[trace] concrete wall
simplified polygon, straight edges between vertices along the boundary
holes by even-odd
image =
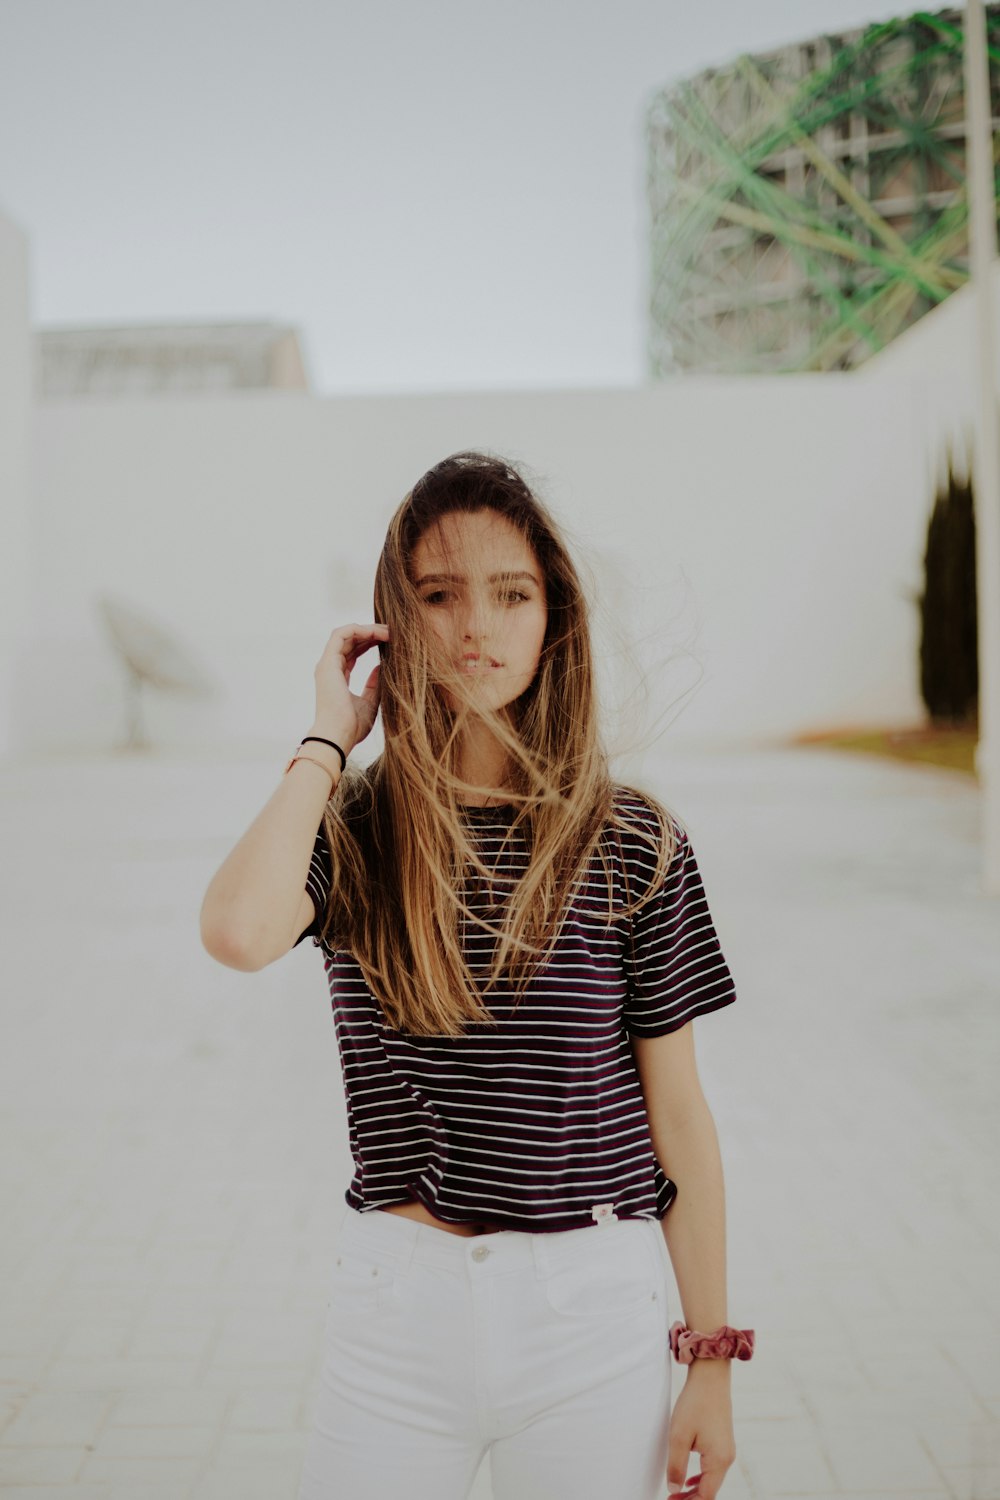
[[[32,573],[35,556],[29,511],[29,430],[33,382],[32,345],[29,304],[29,254],[27,238],[18,226],[0,210],[0,517],[0,754],[6,754],[24,733],[25,725],[15,723],[15,687],[18,663],[22,661],[35,619],[35,601]]]
[[[612,745],[667,734],[658,747],[762,740],[821,725],[911,721],[918,716],[915,604],[929,498],[918,418],[885,381],[848,375],[761,378],[688,377],[638,390],[320,398],[280,392],[49,400],[36,405],[33,425],[36,628],[19,678],[17,736],[20,749],[102,753],[125,736],[124,677],[96,616],[94,599],[105,589],[151,614],[219,684],[216,698],[197,700],[147,691],[144,720],[155,743],[226,755],[265,746],[281,754],[313,717],[313,668],[335,623],[372,617],[371,582],[387,519],[410,484],[433,462],[457,448],[481,446],[526,462],[594,584],[594,623]],[[359,662],[357,686],[375,660]]]
[[[946,482],[945,456],[950,445],[954,454],[956,471],[966,475],[971,458],[977,395],[978,366],[974,340],[976,304],[971,284],[965,285],[896,338],[886,349],[855,372],[854,379],[895,390],[897,398],[913,412],[925,463],[933,479]],[[994,312],[998,326],[995,348],[997,366],[996,383],[1000,390],[1000,260],[994,264],[993,289]]]

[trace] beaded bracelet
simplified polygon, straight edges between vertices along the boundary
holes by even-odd
[[[725,1324],[709,1335],[692,1330],[679,1320],[670,1327],[670,1348],[677,1363],[689,1364],[696,1358],[722,1358],[747,1360],[752,1357],[754,1345],[754,1329],[741,1330]]]

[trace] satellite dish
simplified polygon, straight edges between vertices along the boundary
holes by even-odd
[[[127,694],[127,736],[124,748],[149,748],[141,717],[141,690],[143,685],[193,698],[217,697],[219,685],[207,672],[192,653],[165,627],[137,607],[105,593],[98,596],[96,605],[99,617],[125,670]]]

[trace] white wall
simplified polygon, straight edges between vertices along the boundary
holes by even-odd
[[[23,734],[23,725],[14,726],[14,697],[17,663],[23,662],[32,621],[31,561],[32,557],[28,503],[28,448],[33,374],[29,298],[29,261],[27,236],[0,210],[0,503],[2,518],[0,529],[0,753],[6,753]]]
[[[877,356],[858,369],[853,378],[892,386],[914,413],[924,455],[932,476],[944,485],[946,478],[945,454],[950,443],[954,453],[956,473],[967,475],[972,449],[978,366],[975,338],[976,302],[972,285],[968,283],[902,333]],[[993,301],[998,330],[995,346],[997,374],[1000,378],[1000,259],[993,267]]]
[[[313,667],[335,623],[372,617],[371,582],[387,519],[409,486],[433,462],[457,448],[481,446],[527,462],[598,587],[595,620],[612,735],[634,736],[635,681],[624,651],[631,637],[646,672],[645,728],[670,735],[658,747],[764,739],[816,726],[913,721],[921,712],[917,683],[917,613],[906,592],[917,588],[929,496],[915,417],[886,382],[846,375],[758,378],[685,377],[640,390],[319,398],[279,392],[49,400],[36,406],[33,425],[36,633],[18,679],[18,746],[23,750],[100,751],[121,741],[125,725],[121,673],[95,619],[94,595],[106,588],[146,609],[199,657],[221,686],[217,699],[199,702],[148,693],[147,723],[154,742],[226,755],[265,745],[279,755],[303,733],[313,713]],[[365,657],[354,683],[360,685],[375,659]]]

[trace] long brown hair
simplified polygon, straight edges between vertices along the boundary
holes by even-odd
[[[600,741],[587,599],[555,519],[510,460],[467,450],[441,460],[414,485],[391,518],[374,579],[374,619],[390,626],[390,641],[381,650],[380,695],[385,749],[364,769],[349,761],[323,816],[333,879],[320,931],[329,948],[350,951],[393,1028],[419,1035],[463,1035],[463,1022],[495,1022],[481,995],[506,974],[519,996],[556,941],[577,881],[585,875],[594,849],[600,847],[609,889],[608,923],[639,908],[643,898],[614,912],[611,879],[600,834],[619,823],[606,753]],[[425,532],[446,514],[487,510],[500,514],[522,535],[541,567],[548,618],[536,673],[527,691],[497,711],[484,705],[447,661],[426,625],[426,608],[413,581],[412,552]],[[500,926],[474,914],[462,897],[463,871],[488,881],[490,874],[464,824],[460,803],[498,791],[458,775],[461,731],[473,719],[485,720],[508,757],[502,799],[514,807],[507,838],[526,836],[531,854],[524,876],[508,892]],[[460,930],[469,921],[498,938],[488,979],[474,979],[463,955]],[[641,792],[659,823],[656,875],[644,897],[651,896],[674,855],[672,816],[649,792]],[[449,705],[436,688],[445,679],[453,698]]]

